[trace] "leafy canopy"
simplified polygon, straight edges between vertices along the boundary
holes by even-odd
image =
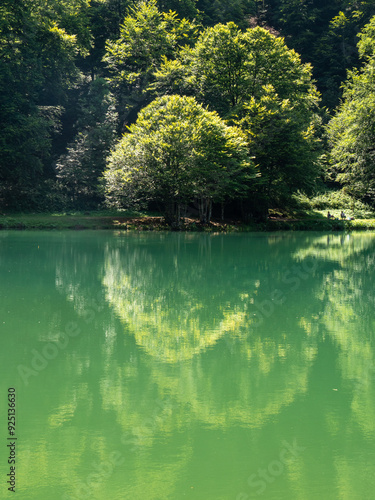
[[[182,47],[176,62],[165,57],[160,69],[156,73],[156,83],[154,87],[159,93],[174,92],[179,89],[183,93],[193,93],[198,96],[199,100],[217,111],[224,117],[229,117],[231,113],[236,112],[243,103],[254,97],[258,98],[265,94],[265,86],[272,85],[281,98],[290,98],[295,104],[314,105],[318,100],[318,94],[311,80],[311,67],[307,64],[302,64],[300,57],[294,50],[288,49],[283,39],[275,36],[265,29],[259,27],[242,31],[232,22],[225,25],[220,24],[205,30],[201,33],[194,47]]]
[[[135,114],[150,101],[147,90],[149,85],[154,81],[154,74],[162,62],[163,57],[173,58],[178,48],[182,45],[189,43],[196,37],[197,29],[196,25],[186,19],[179,19],[175,12],[161,12],[158,8],[156,0],[144,1],[135,7],[129,9],[129,13],[120,27],[120,37],[114,41],[107,41],[104,59],[109,73],[109,80],[113,86],[122,109],[123,119],[129,122],[135,121]]]
[[[0,199],[5,205],[9,205],[29,196],[39,179],[43,177],[45,166],[51,161],[52,135],[57,126],[68,90],[78,76],[75,61],[79,48],[76,36],[68,33],[54,21],[42,15],[44,10],[41,2],[32,2],[28,0],[4,0],[0,6]]]
[[[332,179],[344,185],[346,190],[355,196],[365,201],[373,204],[375,200],[375,73],[375,56],[374,52],[375,40],[375,18],[362,31],[358,47],[361,55],[366,61],[363,67],[359,70],[349,71],[347,80],[344,86],[343,99],[335,115],[331,120],[328,126],[328,133],[331,147],[330,156],[330,174]]]
[[[158,98],[140,112],[137,122],[129,127],[129,133],[125,135],[112,153],[105,174],[107,200],[111,205],[133,206],[145,199],[159,202],[169,223],[178,225],[182,206],[198,199],[202,204],[201,217],[206,222],[209,218],[210,204],[214,201],[222,201],[227,197],[245,195],[245,182],[255,173],[248,156],[246,140],[238,128],[227,126],[215,112],[210,112],[197,103],[193,97],[182,97],[174,95]]]
[[[285,45],[284,39],[275,36],[265,29],[259,27],[242,32],[233,22],[206,29],[199,37],[195,46],[191,48],[186,47],[181,50],[177,60],[165,60],[156,75],[156,82],[153,87],[159,93],[178,93],[197,96],[198,100],[217,112],[231,123],[237,124],[246,133],[250,149],[261,174],[257,184],[257,191],[276,201],[282,196],[288,196],[297,189],[307,190],[312,187],[319,174],[319,143],[316,132],[319,95],[312,81],[310,65],[301,63],[300,56]]]

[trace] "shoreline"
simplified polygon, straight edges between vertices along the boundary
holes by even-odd
[[[172,231],[161,216],[134,215],[130,216],[120,215],[99,215],[31,214],[0,215],[0,230],[105,230],[148,231]],[[201,224],[198,219],[186,218],[178,231],[199,232],[253,232],[314,230],[319,231],[375,230],[375,219],[339,220],[329,220],[325,218],[284,218],[270,217],[267,221],[246,223],[236,220],[215,220],[205,225]]]

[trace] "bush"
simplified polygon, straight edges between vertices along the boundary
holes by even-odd
[[[342,190],[337,190],[333,191],[327,191],[310,198],[308,198],[304,193],[298,193],[295,197],[296,201],[305,209],[325,210],[330,210],[334,209],[339,210],[350,210],[358,216],[366,217],[370,217],[373,215],[373,211],[371,207],[356,199]]]

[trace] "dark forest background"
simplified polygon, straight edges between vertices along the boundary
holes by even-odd
[[[108,156],[129,126],[136,122],[139,111],[155,98],[155,75],[166,58],[173,60],[183,44],[193,46],[200,34],[209,27],[233,22],[243,31],[259,27],[265,28],[272,36],[284,38],[286,46],[299,54],[302,63],[311,63],[313,80],[320,94],[318,135],[320,143],[319,162],[320,172],[310,189],[309,195],[329,189],[346,189],[348,193],[373,206],[375,201],[372,186],[375,177],[373,135],[375,128],[373,88],[373,55],[375,26],[370,22],[375,14],[375,0],[159,0],[155,2],[138,2],[127,0],[2,0],[0,7],[0,211],[17,211],[93,210],[104,206],[104,193],[100,180],[105,169]],[[177,14],[158,18],[159,25],[153,26],[149,18],[140,29],[139,9],[156,5],[159,13],[173,11]],[[288,197],[275,196],[266,206],[288,204]],[[129,39],[122,55],[112,56],[125,38]],[[343,122],[353,135],[344,137]],[[251,210],[256,211],[257,199],[255,193]],[[173,42],[166,34],[174,32]]]

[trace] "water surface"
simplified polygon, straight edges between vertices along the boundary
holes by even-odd
[[[375,396],[374,327],[375,234],[272,233],[232,235],[88,232],[0,232],[0,340],[1,399],[6,402],[8,387],[17,389],[17,421],[16,492],[19,500],[83,499],[144,500],[247,500],[252,498],[286,500],[374,499],[375,486]],[[0,458],[1,498],[8,496],[6,406],[1,404],[2,443]]]

